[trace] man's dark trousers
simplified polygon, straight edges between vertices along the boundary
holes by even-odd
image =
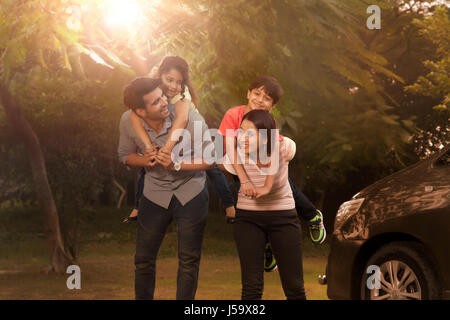
[[[184,206],[181,205],[177,198],[173,195],[168,209],[159,206],[144,197],[140,200],[137,228],[135,266],[135,289],[136,299],[153,299],[155,286],[156,258],[168,226],[174,218],[176,222],[178,237],[178,255],[179,263],[178,270],[176,299],[183,300],[189,300],[194,299],[197,288],[199,267],[202,243],[208,212],[209,195],[206,184],[204,189]]]

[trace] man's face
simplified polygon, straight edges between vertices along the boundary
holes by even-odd
[[[250,109],[249,111],[255,110],[258,109],[262,109],[268,111],[269,111],[277,105],[273,103],[273,99],[265,92],[264,87],[259,87],[261,88],[256,88],[248,91],[247,96],[248,100],[248,104],[247,104]]]
[[[168,117],[170,113],[167,107],[168,104],[167,99],[162,90],[159,87],[154,90],[150,92],[143,96],[143,100],[145,104],[146,110],[140,109],[136,110],[137,114],[141,117],[148,120],[155,121],[162,120]]]

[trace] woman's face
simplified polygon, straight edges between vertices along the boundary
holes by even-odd
[[[162,83],[162,88],[165,94],[169,99],[172,98],[178,94],[181,93],[183,80],[182,74],[177,70],[173,68],[168,71],[169,72],[164,73],[161,75]]]
[[[245,154],[249,154],[258,150],[259,140],[259,135],[258,130],[252,122],[245,119],[242,122],[241,127],[238,134],[238,143],[240,148]]]

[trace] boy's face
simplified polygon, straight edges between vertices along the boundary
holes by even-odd
[[[249,111],[260,109],[264,110],[269,111],[274,108],[277,104],[273,104],[273,99],[268,95],[264,89],[264,87],[259,87],[261,88],[257,88],[250,90],[249,90],[247,94]]]

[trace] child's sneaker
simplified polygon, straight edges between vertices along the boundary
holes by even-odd
[[[272,253],[272,249],[271,248],[270,243],[266,243],[265,252],[265,257],[264,268],[265,272],[271,272],[276,270],[277,268],[277,264],[275,259]]]
[[[323,224],[323,217],[322,213],[318,210],[316,212],[316,216],[309,221],[308,220],[308,225],[310,232],[311,241],[315,244],[322,244],[324,241],[326,237],[326,231]]]

